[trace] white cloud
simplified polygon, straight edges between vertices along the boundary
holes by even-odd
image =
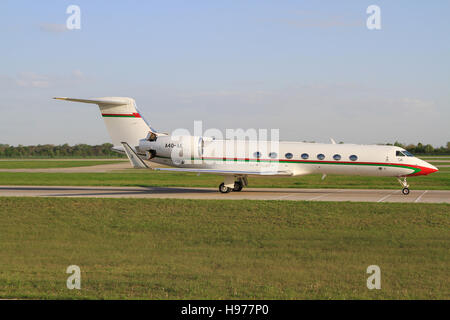
[[[299,10],[287,13],[286,16],[273,20],[276,22],[299,28],[324,28],[355,27],[365,27],[365,19],[360,17],[355,16],[349,17],[350,16],[323,14],[322,12],[312,11]]]
[[[435,107],[435,103],[432,101],[423,100],[415,98],[403,98],[399,101],[401,106],[405,111],[420,112],[429,112],[434,111]]]
[[[14,76],[0,76],[0,84],[5,86],[8,85],[13,87],[28,88],[47,88],[54,87],[58,85],[73,85],[73,84],[86,79],[86,77],[82,71],[75,69],[70,74],[60,75],[50,74],[52,75],[47,75],[39,74],[35,72],[21,72]]]
[[[53,33],[59,33],[64,32],[68,30],[66,26],[67,25],[62,24],[46,23],[42,23],[39,25],[39,29],[44,32]]]
[[[285,23],[292,26],[300,28],[326,28],[347,27],[364,27],[364,20],[360,20],[362,21],[352,19],[352,20],[339,17],[330,17],[323,19],[280,19],[280,23]]]
[[[76,69],[78,70],[73,70],[72,72],[72,76],[75,78],[79,79],[84,78],[84,75],[80,70]]]
[[[15,80],[15,82],[18,86],[23,87],[42,88],[46,88],[50,86],[50,82],[48,78],[48,77],[31,72],[21,72]]]

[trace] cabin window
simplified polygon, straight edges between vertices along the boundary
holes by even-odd
[[[337,161],[341,160],[341,155],[337,154],[336,153],[333,157],[333,159]]]
[[[269,157],[273,159],[277,157],[277,153],[275,152],[270,152],[269,155]]]
[[[258,151],[253,154],[255,158],[260,158],[261,156],[261,152]]]
[[[325,159],[325,155],[323,154],[318,154],[317,157],[319,160],[324,160]]]
[[[303,153],[301,156],[301,158],[305,160],[309,158],[309,155],[307,153]]]
[[[293,158],[293,154],[291,153],[286,153],[285,156],[286,159],[292,159]]]
[[[400,151],[396,151],[396,155],[397,157],[401,157],[406,156]]]
[[[350,155],[349,159],[352,161],[355,161],[359,158],[355,155]]]

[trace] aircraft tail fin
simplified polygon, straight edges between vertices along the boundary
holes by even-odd
[[[139,144],[139,140],[145,138],[150,131],[156,133],[145,120],[137,108],[134,99],[125,97],[109,97],[89,99],[84,99],[61,97],[56,97],[53,99],[68,101],[96,104],[99,106],[102,116],[114,146],[117,147],[122,147],[122,142],[126,142],[130,146],[136,148]]]

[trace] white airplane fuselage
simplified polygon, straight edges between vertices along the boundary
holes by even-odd
[[[399,177],[425,175],[437,171],[436,167],[414,156],[408,156],[404,154],[404,149],[394,146],[374,145],[338,144],[308,143],[302,142],[280,142],[272,149],[273,143],[269,142],[262,142],[223,140],[204,141],[202,146],[202,137],[192,137],[192,144],[188,152],[184,151],[180,157],[172,157],[178,152],[172,146],[178,144],[167,142],[173,140],[168,136],[161,142],[150,142],[141,140],[139,150],[157,150],[155,157],[150,160],[157,163],[180,168],[202,168],[222,170],[237,170],[248,171],[263,170],[272,171],[276,168],[282,171],[291,172],[293,176],[312,174],[318,173],[323,174],[330,174]],[[194,145],[197,139],[198,146]]]

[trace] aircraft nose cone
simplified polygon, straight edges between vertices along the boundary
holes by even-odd
[[[423,170],[425,175],[427,175],[431,173],[437,172],[438,170],[438,168],[431,164],[427,163],[427,165],[426,169]]]

